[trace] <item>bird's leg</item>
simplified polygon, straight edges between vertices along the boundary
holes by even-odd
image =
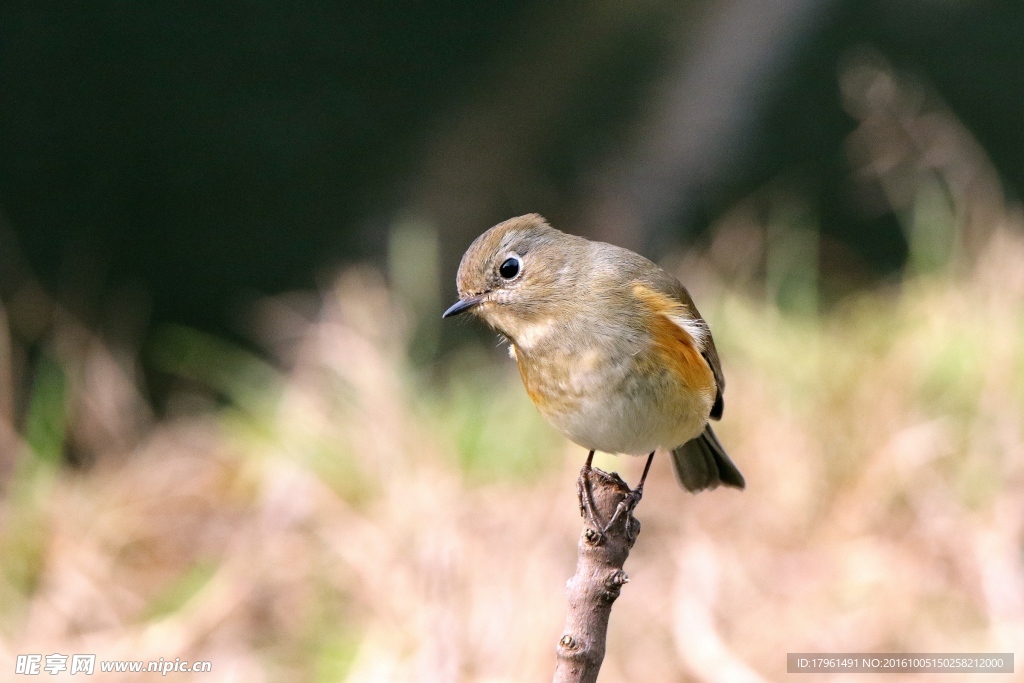
[[[629,492],[619,503],[611,519],[603,529],[602,533],[607,533],[614,523],[623,515],[631,516],[633,510],[642,498],[645,481],[651,466],[655,452],[651,452],[648,457],[643,473],[637,487]],[[627,535],[631,535],[632,524],[627,520],[626,527],[627,531]]]
[[[592,468],[592,462],[595,451],[591,450],[577,480],[577,490],[581,516],[585,517],[595,531],[599,532],[602,527],[598,522],[596,512],[590,490],[590,485],[588,476]]]
[[[635,494],[637,504],[642,497],[645,481],[651,467],[655,453],[652,451],[649,455],[639,483],[632,493]]]

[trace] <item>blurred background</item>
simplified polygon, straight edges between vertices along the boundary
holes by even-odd
[[[602,681],[771,681],[785,678],[786,652],[1024,652],[1024,426],[1024,4],[991,0],[747,0],[494,2],[31,3],[11,0],[0,5],[0,668],[12,675],[17,654],[94,653],[101,660],[211,660],[214,670],[195,681],[524,681],[550,678],[580,529],[573,482],[586,454],[542,423],[494,335],[469,320],[441,321],[461,254],[479,232],[510,216],[539,211],[561,229],[633,248],[678,274],[711,324],[729,382],[720,437],[748,480],[748,490],[686,495],[676,488],[666,459],[657,458],[639,515],[644,528],[626,568],[632,579],[613,611]],[[635,482],[644,463],[605,455],[597,464]]]

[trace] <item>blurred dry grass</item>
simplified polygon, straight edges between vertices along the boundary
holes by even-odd
[[[299,296],[268,300],[260,311],[260,327],[282,361],[270,365],[189,330],[167,330],[157,359],[165,368],[215,389],[226,405],[205,406],[200,395],[181,394],[178,416],[156,421],[136,388],[132,361],[107,349],[70,320],[55,319],[51,359],[41,364],[25,429],[12,427],[9,397],[1,397],[0,443],[10,464],[0,507],[0,663],[11,668],[17,653],[97,653],[100,659],[210,659],[214,671],[194,680],[283,681],[523,681],[548,679],[564,614],[563,585],[573,570],[579,529],[573,482],[585,454],[540,423],[509,364],[469,350],[450,380],[429,379],[408,360],[415,327],[437,310],[410,311],[369,269],[345,272],[314,306]],[[895,197],[918,241],[914,270],[900,284],[855,294],[819,315],[812,282],[787,253],[808,254],[800,225],[764,225],[740,208],[723,219],[708,251],[684,258],[678,267],[716,333],[729,383],[721,437],[748,478],[748,490],[687,496],[677,489],[665,459],[657,459],[639,515],[644,528],[626,568],[633,579],[614,608],[602,681],[779,681],[791,651],[1024,651],[1024,218],[992,185],[982,160],[955,151],[970,138],[926,98],[904,99],[905,89],[866,59],[844,85],[863,125],[851,142],[862,181]],[[92,466],[76,470],[57,464],[67,441],[91,453]],[[946,222],[946,252],[929,243],[923,221]],[[604,458],[634,482],[642,462]],[[17,356],[4,341],[6,373]]]

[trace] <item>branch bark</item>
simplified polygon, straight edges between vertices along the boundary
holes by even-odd
[[[608,623],[612,606],[628,578],[623,570],[623,566],[640,530],[640,524],[630,512],[635,502],[628,500],[631,494],[629,487],[617,474],[610,474],[595,468],[583,468],[578,484],[581,490],[581,510],[585,494],[589,493],[596,519],[592,519],[584,512],[585,525],[578,544],[578,559],[576,573],[567,583],[568,611],[564,632],[558,644],[554,683],[595,683],[604,658]],[[601,527],[612,519],[612,523],[605,531]]]

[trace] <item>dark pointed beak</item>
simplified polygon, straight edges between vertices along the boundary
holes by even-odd
[[[480,303],[483,297],[477,296],[474,297],[468,297],[457,302],[449,308],[443,313],[442,318],[446,318],[455,316],[468,310]]]

